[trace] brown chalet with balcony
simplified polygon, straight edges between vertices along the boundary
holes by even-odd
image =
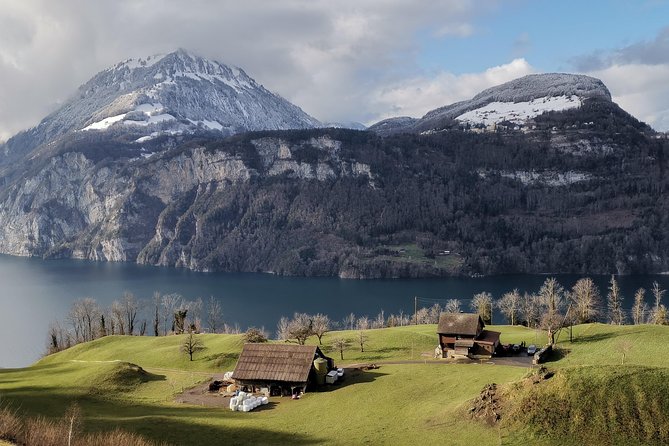
[[[437,332],[439,336],[439,348],[444,358],[450,357],[465,356],[473,358],[491,357],[499,345],[500,333],[483,329],[485,325],[478,314],[458,313],[442,313],[440,317]]]

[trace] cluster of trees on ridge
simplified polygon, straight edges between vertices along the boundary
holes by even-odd
[[[646,302],[647,291],[640,287],[634,294],[631,311],[625,310],[624,299],[616,278],[612,276],[604,299],[591,278],[580,278],[569,291],[554,278],[548,277],[536,293],[521,293],[515,289],[504,294],[495,301],[489,292],[475,293],[467,309],[461,299],[449,299],[442,305],[438,303],[417,309],[414,314],[401,312],[387,315],[382,310],[376,317],[360,316],[350,313],[341,321],[334,321],[324,314],[295,313],[292,317],[281,317],[277,325],[276,339],[303,345],[314,335],[322,346],[323,335],[331,331],[358,331],[353,338],[340,336],[331,341],[331,348],[339,352],[343,360],[343,351],[355,343],[363,353],[368,340],[366,330],[415,324],[437,324],[442,313],[459,313],[467,310],[477,312],[486,324],[491,324],[494,308],[498,309],[510,325],[523,325],[544,330],[548,333],[548,342],[553,343],[560,330],[566,326],[599,321],[617,325],[629,323],[669,325],[669,311],[662,302],[665,292],[656,281],[650,290],[652,305]],[[181,349],[192,358],[195,353],[204,348],[198,334],[202,332],[236,334],[242,333],[238,325],[230,326],[222,321],[222,303],[212,296],[206,303],[200,298],[190,301],[177,294],[162,295],[156,292],[149,301],[138,300],[132,293],[126,292],[108,308],[102,309],[93,298],[80,299],[73,303],[65,322],[54,321],[49,330],[48,355],[77,344],[109,335],[147,335],[162,336],[174,334],[187,334]],[[267,342],[271,335],[263,328],[249,327],[243,335],[244,342]],[[142,312],[151,316],[151,332],[147,334],[147,318],[139,319]]]
[[[494,307],[499,310],[511,325],[523,325],[544,330],[548,333],[548,343],[553,344],[559,331],[566,326],[602,321],[621,326],[629,321],[635,324],[652,324],[669,325],[669,312],[662,302],[666,290],[661,289],[658,283],[654,282],[651,291],[654,305],[650,306],[646,303],[646,289],[640,288],[635,292],[633,305],[629,314],[623,307],[624,299],[615,276],[611,276],[605,300],[601,297],[599,289],[589,277],[579,279],[570,290],[566,290],[554,277],[547,278],[537,293],[521,293],[516,289],[506,293],[496,301],[489,292],[476,293],[470,301],[470,310],[478,313],[486,324],[491,324]],[[466,309],[460,299],[448,299],[443,306],[438,303],[418,309],[413,316],[404,314],[385,316],[382,311],[373,319],[366,316],[357,318],[351,313],[340,324],[334,324],[325,316],[320,314],[313,316],[298,312],[290,319],[284,317],[278,322],[277,339],[304,344],[310,336],[317,336],[320,344],[323,335],[335,325],[341,330],[358,330],[354,338],[335,338],[331,347],[340,352],[342,360],[344,349],[353,344],[358,344],[362,353],[368,339],[365,330],[413,324],[437,324],[442,313],[459,313]]]
[[[59,351],[80,343],[91,341],[109,335],[145,335],[164,336],[169,334],[198,333],[203,331],[228,333],[232,334],[241,332],[239,326],[231,326],[223,322],[223,312],[221,302],[213,296],[206,302],[199,298],[191,301],[178,294],[161,294],[157,292],[148,300],[138,299],[133,293],[125,292],[122,297],[106,308],[101,307],[94,298],[88,297],[74,301],[65,321],[54,321],[49,328],[47,354]]]
[[[599,289],[590,278],[580,278],[570,290],[565,290],[555,278],[547,278],[537,293],[525,293],[521,295],[517,289],[506,293],[494,303],[491,295],[485,292],[475,295],[470,304],[486,323],[491,323],[493,307],[497,307],[511,325],[521,324],[530,327],[540,328],[548,332],[548,342],[553,344],[558,331],[566,326],[600,321],[615,325],[621,325],[631,322],[636,325],[649,323],[650,324],[669,325],[669,313],[662,301],[665,291],[654,281],[651,291],[653,304],[650,308],[646,302],[646,289],[640,288],[635,292],[633,305],[629,313],[624,308],[624,299],[615,276],[611,276],[605,300],[601,297]]]

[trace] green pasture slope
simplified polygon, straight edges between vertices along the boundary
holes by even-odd
[[[331,332],[323,338],[324,350],[341,364],[376,362],[382,367],[349,378],[341,385],[306,394],[300,401],[274,397],[267,409],[246,413],[174,403],[175,393],[233,368],[243,343],[239,335],[200,335],[206,348],[191,362],[178,350],[184,336],[154,337],[108,337],[46,357],[28,368],[0,370],[0,400],[27,415],[60,416],[71,402],[77,402],[83,411],[87,431],[108,430],[115,426],[175,445],[202,444],[421,444],[486,445],[511,444],[561,444],[593,437],[614,419],[621,409],[609,405],[598,411],[597,403],[580,404],[579,393],[605,399],[615,396],[616,389],[626,391],[624,401],[652,404],[639,426],[637,438],[653,439],[653,420],[663,423],[669,408],[645,394],[640,381],[652,382],[651,391],[668,390],[666,382],[669,347],[661,342],[669,337],[669,327],[616,327],[594,324],[574,328],[574,343],[559,341],[570,352],[548,365],[557,372],[554,378],[533,386],[522,386],[522,379],[531,371],[527,368],[485,364],[442,364],[430,358],[436,343],[435,325],[428,325],[368,330],[364,354],[355,343],[357,331]],[[495,426],[471,420],[467,413],[468,403],[486,384],[495,382],[505,389],[508,416]],[[545,334],[521,327],[497,326],[504,342],[543,342]],[[569,422],[562,420],[548,400],[571,406],[581,431],[576,431]],[[344,361],[326,345],[338,337],[350,338],[353,343],[344,353]],[[628,432],[632,411],[620,413],[620,422],[613,432],[622,435]],[[620,365],[623,346],[626,352],[625,366]],[[600,417],[592,422],[587,411]],[[628,339],[631,347],[620,344]],[[589,387],[593,377],[599,380]],[[528,406],[539,410],[523,410]]]

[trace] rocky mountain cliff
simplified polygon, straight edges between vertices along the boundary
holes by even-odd
[[[161,116],[145,99],[120,108],[79,120],[74,129],[43,144],[0,174],[4,185],[0,190],[0,252],[23,256],[68,257],[183,267],[199,270],[260,271],[297,275],[336,275],[353,278],[433,276],[451,274],[533,272],[620,273],[669,271],[669,182],[666,175],[669,144],[615,105],[599,81],[581,77],[558,77],[528,79],[484,92],[470,103],[444,108],[422,120],[402,119],[389,122],[401,130],[382,136],[374,132],[332,128],[249,132],[225,137],[218,131],[157,131],[144,136],[124,130],[135,127],[124,123],[139,114]],[[508,110],[492,103],[529,104],[515,110],[492,130],[456,118],[467,116],[490,118]],[[124,115],[103,131],[89,127],[119,115]],[[144,70],[157,68],[161,61],[145,61]],[[158,98],[174,114],[167,96]],[[431,119],[427,131],[415,123]],[[519,119],[523,110],[520,126],[507,118]],[[559,107],[549,98],[562,98]]]

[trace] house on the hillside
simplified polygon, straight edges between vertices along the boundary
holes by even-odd
[[[267,389],[271,395],[278,394],[282,395],[293,394],[299,391],[305,392],[308,386],[324,383],[326,374],[335,368],[334,361],[323,354],[317,346],[287,344],[259,343],[249,343],[244,345],[232,376],[238,386],[247,387],[249,391]]]
[[[442,357],[453,357],[457,356],[478,357],[491,357],[499,345],[500,333],[483,329],[485,325],[479,314],[457,313],[442,313],[440,317],[437,332],[439,336],[439,347],[442,352]]]

